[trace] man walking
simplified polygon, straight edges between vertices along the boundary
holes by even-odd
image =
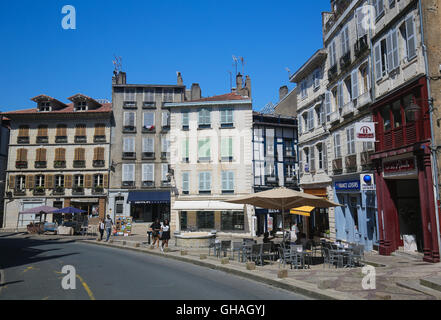
[[[111,218],[110,219],[110,215],[107,215],[107,219],[105,221],[105,226],[107,234],[107,238],[106,241],[107,243],[109,239],[112,231],[113,222]]]

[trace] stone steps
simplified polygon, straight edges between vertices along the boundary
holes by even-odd
[[[420,283],[421,285],[437,291],[440,291],[441,293],[441,278],[427,278],[423,279],[420,279]]]
[[[434,299],[441,300],[441,292],[422,285],[421,285],[419,280],[415,279],[411,279],[407,280],[397,281],[396,284],[401,287],[415,291],[433,297]]]

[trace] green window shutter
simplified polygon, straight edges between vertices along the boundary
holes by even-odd
[[[234,173],[233,171],[229,171],[228,174],[228,184],[229,182],[228,189],[230,190],[234,190]]]

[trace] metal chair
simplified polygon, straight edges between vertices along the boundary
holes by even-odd
[[[286,264],[290,264],[292,270],[292,257],[291,253],[289,249],[283,246],[281,246],[277,249],[279,249],[279,269],[282,262],[284,267]]]
[[[209,239],[209,247],[208,245],[209,251],[209,257],[211,253],[212,248],[215,256],[216,256],[216,240],[214,238],[210,238],[212,239]]]
[[[274,252],[272,252],[272,244],[270,243],[264,243],[261,245],[261,249],[260,256],[261,263],[263,266],[265,258],[269,258],[272,262],[273,261],[275,256]]]
[[[220,254],[221,251],[224,255],[225,258],[227,252],[232,252],[231,249],[231,245],[232,241],[230,240],[222,240],[220,246],[220,250],[218,252],[218,258]]]
[[[355,245],[352,250],[352,251],[349,256],[349,264],[352,268],[353,267],[361,265],[361,261],[363,257],[364,259],[364,245]]]
[[[258,262],[256,261],[260,258],[261,250],[261,245],[263,244],[253,244],[251,247],[251,249],[249,254],[249,258],[251,261]]]
[[[240,263],[240,254],[242,250],[242,242],[233,242],[232,249],[231,248],[232,254],[232,258],[234,261],[234,256],[235,252],[238,252],[238,260]]]

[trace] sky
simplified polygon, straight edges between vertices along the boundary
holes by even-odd
[[[127,74],[127,82],[137,84],[176,84],[176,71],[181,72],[185,85],[189,88],[192,83],[199,83],[204,97],[223,94],[230,92],[230,72],[235,73],[232,55],[245,59],[244,73],[251,77],[253,105],[254,110],[259,110],[269,103],[277,104],[279,87],[286,85],[293,90],[294,84],[290,83],[287,68],[293,73],[305,63],[310,56],[322,47],[321,12],[330,10],[330,0],[315,0],[311,1],[293,0],[254,1],[206,0],[197,1],[189,0],[152,1],[148,0],[43,0],[37,1],[0,1],[0,111],[5,111],[34,108],[35,104],[29,99],[40,94],[46,94],[66,103],[69,96],[80,93],[99,99],[111,99],[111,83],[114,67],[112,62],[115,56],[122,56],[122,68]],[[62,20],[67,15],[62,13],[62,8],[66,5],[74,6],[76,15],[76,30],[62,28]],[[242,67],[239,63],[238,71],[242,72]]]

